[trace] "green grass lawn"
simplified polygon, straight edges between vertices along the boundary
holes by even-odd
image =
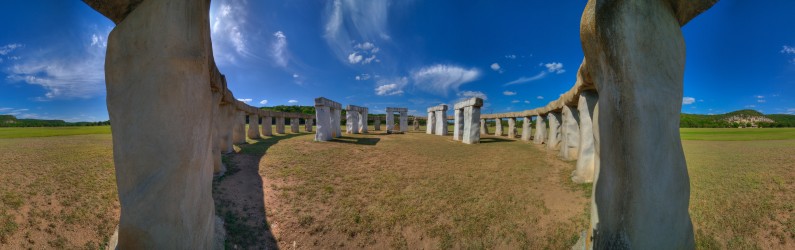
[[[680,128],[681,140],[696,140],[719,141],[741,141],[764,140],[788,140],[795,139],[795,128]]]
[[[19,127],[21,128],[13,127],[8,127],[0,128],[0,139],[37,137],[47,137],[56,136],[73,135],[96,134],[111,134],[111,126],[80,126],[78,127]]]

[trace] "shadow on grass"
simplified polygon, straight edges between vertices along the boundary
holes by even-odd
[[[278,245],[272,233],[267,217],[267,212],[264,202],[264,184],[259,173],[259,161],[267,152],[269,148],[283,140],[313,134],[307,132],[295,134],[277,135],[262,139],[248,140],[249,143],[238,145],[241,150],[237,153],[228,154],[223,156],[223,162],[228,167],[225,175],[214,179],[213,186],[213,193],[216,209],[216,214],[224,220],[224,224],[227,234],[224,244],[226,249],[278,249]]]
[[[361,145],[373,146],[377,144],[380,140],[380,138],[358,138],[346,137],[344,136],[342,137],[335,138],[328,142],[347,143]],[[385,135],[387,134],[383,134],[381,135]]]
[[[493,137],[486,137],[480,139],[480,143],[487,143],[506,142],[512,142],[516,140]]]

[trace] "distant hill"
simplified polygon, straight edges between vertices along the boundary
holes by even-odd
[[[795,115],[777,114],[766,115],[754,110],[740,110],[729,113],[714,115],[686,114],[684,113],[680,115],[680,127],[685,128],[710,128],[765,127],[795,127]]]
[[[0,127],[52,127],[75,126],[93,126],[110,125],[110,121],[98,122],[68,122],[61,120],[50,120],[28,119],[18,119],[12,115],[0,115]]]

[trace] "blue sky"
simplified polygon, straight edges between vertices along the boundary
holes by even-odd
[[[256,106],[291,105],[312,105],[315,97],[323,96],[342,103],[367,106],[371,113],[382,113],[386,107],[407,107],[414,114],[423,114],[427,107],[442,103],[451,104],[464,97],[477,96],[486,99],[483,114],[524,110],[545,105],[573,86],[583,56],[579,38],[579,20],[586,1],[472,1],[388,0],[293,0],[289,1],[213,0],[210,20],[215,58],[236,97]],[[0,14],[0,76],[0,114],[13,114],[22,118],[61,119],[69,121],[96,121],[108,119],[103,68],[106,39],[114,24],[79,1],[30,0],[5,2]],[[682,28],[688,47],[682,112],[714,114],[749,108],[768,113],[795,113],[795,31],[789,22],[795,1],[754,1],[724,0]]]

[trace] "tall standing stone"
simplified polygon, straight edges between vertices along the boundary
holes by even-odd
[[[515,117],[511,117],[509,118],[508,119],[508,137],[514,139],[516,136],[517,131],[516,126],[516,119]]]
[[[299,118],[295,117],[297,118],[291,118],[290,121],[291,133],[299,133]]]
[[[313,124],[314,122],[312,118],[305,118],[305,131],[308,132],[312,132],[313,130]]]
[[[563,122],[561,126],[562,143],[561,144],[561,157],[565,160],[577,160],[579,153],[580,136],[579,125],[579,115],[576,107],[564,105],[561,113]]]
[[[578,106],[580,126],[579,131],[580,131],[579,156],[575,170],[572,175],[572,180],[576,183],[588,183],[592,182],[594,177],[595,155],[595,151],[593,127],[593,115],[598,99],[598,94],[593,91],[585,91],[580,94]]]
[[[464,114],[461,109],[454,109],[454,123],[453,140],[462,140],[464,127]]]
[[[248,117],[248,128],[247,137],[250,139],[258,139],[260,138],[259,129],[259,119],[258,115],[254,114],[249,114]]]
[[[263,117],[262,118],[261,131],[263,136],[273,136],[272,125],[273,127],[273,117],[269,116],[265,116]]]
[[[391,113],[389,109],[387,110],[386,119],[386,129],[388,133],[391,133],[394,129],[394,114],[392,111]]]
[[[333,115],[332,124],[333,130],[332,128],[332,133],[334,137],[340,137],[342,136],[341,129],[341,108],[336,108],[338,109],[333,109],[332,113]]]
[[[495,127],[496,125],[495,132],[495,136],[501,136],[503,135],[502,122],[501,124],[502,119],[500,118],[496,118],[495,121]]]
[[[351,134],[359,134],[359,113],[356,111],[348,109],[347,111],[346,109],[346,133]]]
[[[407,111],[401,111],[399,112],[400,116],[399,121],[400,131],[406,133],[404,132],[408,132],[408,116]]]
[[[369,133],[368,132],[368,121],[369,109],[364,107],[363,106],[361,111],[360,111],[358,120],[359,122],[359,132],[363,134]]]
[[[381,122],[380,118],[376,117],[375,117],[373,122],[374,126],[374,130],[376,131],[380,131],[381,130],[380,128]]]
[[[546,114],[539,114],[536,119],[536,128],[534,138],[533,137],[534,144],[541,144],[546,143],[546,137],[547,133],[546,131],[547,125],[545,120],[546,120],[548,115]]]
[[[212,196],[213,164],[211,160],[212,133],[210,73],[213,69],[208,63],[211,57],[209,18],[209,1],[176,0],[170,1],[149,0],[128,8],[126,18],[114,20],[117,24],[108,37],[105,67],[108,112],[113,124],[113,151],[120,211],[118,247],[125,249],[211,249],[214,244],[214,206]]]
[[[413,129],[414,131],[418,131],[420,130],[420,126],[419,119],[415,116],[413,120]]]
[[[316,130],[315,141],[329,141],[336,137],[335,130],[336,128],[334,124],[335,122],[339,125],[339,121],[335,119],[335,110],[341,109],[341,105],[338,103],[323,97],[315,98],[316,120]]]
[[[443,135],[441,136],[447,135],[448,129],[447,117],[446,113],[449,106],[443,104],[430,108],[429,112],[430,111],[434,111],[434,123],[435,127],[434,134],[439,135]]]
[[[429,134],[434,134],[435,128],[435,116],[434,111],[430,111],[429,109],[428,113],[428,117],[426,121],[426,133]]]
[[[480,115],[480,108],[482,107],[483,103],[482,99],[474,97],[469,99],[459,102],[454,105],[454,110],[459,111],[459,114],[454,117],[456,121],[459,121],[455,128],[459,128],[460,133],[457,132],[453,134],[461,136],[462,143],[471,144],[479,143],[482,127]]]
[[[280,114],[282,115],[275,117],[276,121],[276,129],[278,134],[286,134],[285,129],[285,119],[284,114]]]
[[[523,121],[523,128],[521,136],[521,140],[525,141],[529,141],[531,137],[531,125],[532,119],[531,121],[531,116],[524,116]]]
[[[547,149],[554,150],[560,150],[561,135],[560,137],[561,116],[561,112],[549,112],[547,118],[549,123],[549,127],[547,141]]]
[[[486,119],[481,119],[480,124],[480,134],[483,135],[487,135],[488,133],[488,129],[486,121]]]

